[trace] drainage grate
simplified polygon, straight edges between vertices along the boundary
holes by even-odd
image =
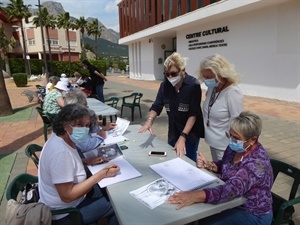
[[[143,102],[150,103],[154,102],[155,101],[148,99],[144,99],[146,100],[142,100]]]

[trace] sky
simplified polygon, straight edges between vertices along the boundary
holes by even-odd
[[[70,13],[70,16],[77,18],[83,16],[86,20],[88,17],[97,18],[106,28],[116,30],[114,31],[119,32],[119,23],[118,8],[117,4],[122,0],[56,0],[55,2],[61,3],[65,11]],[[38,5],[38,0],[23,0],[25,5],[31,4],[32,8],[36,8],[37,3]],[[10,0],[2,0],[4,7]],[[41,4],[47,0],[40,0]]]

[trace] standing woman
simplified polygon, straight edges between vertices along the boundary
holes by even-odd
[[[90,76],[91,76],[91,80],[93,81],[95,89],[97,93],[97,96],[100,101],[104,102],[103,88],[104,86],[105,81],[107,81],[106,77],[94,66],[90,64],[87,60],[83,60],[83,62],[82,62],[84,67],[89,70]]]
[[[235,71],[234,66],[227,61],[223,56],[216,54],[206,58],[200,63],[199,76],[199,80],[205,83],[208,88],[206,94],[206,98],[203,105],[203,112],[205,127],[205,141],[210,147],[212,158],[214,162],[222,159],[225,150],[228,144],[228,140],[225,134],[229,130],[231,119],[239,115],[243,110],[243,93],[237,85],[240,79],[240,75]]]
[[[161,84],[155,101],[151,107],[148,118],[143,126],[139,131],[140,134],[148,130],[153,136],[152,126],[153,122],[157,116],[159,116],[165,106],[168,117],[168,142],[176,151],[179,157],[185,155],[196,162],[197,153],[199,142],[201,137],[204,137],[204,130],[202,113],[200,103],[201,105],[201,94],[202,94],[200,85],[197,79],[187,74],[185,70],[186,68],[186,59],[176,52],[175,52],[167,58],[164,63],[164,73],[165,79]]]

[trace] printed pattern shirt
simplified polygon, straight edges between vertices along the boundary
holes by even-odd
[[[216,204],[229,201],[237,197],[242,196],[246,198],[246,202],[239,207],[254,215],[263,215],[272,211],[272,203],[271,188],[273,184],[273,173],[271,164],[268,156],[262,145],[259,142],[256,149],[250,153],[247,157],[243,158],[238,164],[232,164],[235,153],[228,146],[222,159],[216,163],[221,174],[220,179],[224,181],[225,185],[220,185],[213,188],[204,189],[206,196],[206,203]]]

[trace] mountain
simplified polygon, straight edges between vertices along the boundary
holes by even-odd
[[[111,29],[107,29],[98,19],[99,25],[99,30],[101,26],[102,27],[102,31],[101,36],[98,40],[97,43],[98,54],[102,56],[111,56],[109,55],[116,56],[116,55],[123,56],[128,56],[128,47],[123,45],[119,45],[118,43],[119,37],[119,33]],[[55,17],[61,14],[66,12],[63,7],[61,3],[53,1],[46,1],[41,4],[41,5],[46,8],[47,8],[49,14],[51,14],[55,16]],[[88,36],[86,33],[84,37],[84,42],[90,44],[94,49],[94,37],[92,36]],[[88,23],[92,22],[95,18],[88,17],[87,19]],[[31,12],[34,16],[34,13],[38,11],[37,7],[36,9],[31,9]],[[77,19],[70,14],[71,19]]]

